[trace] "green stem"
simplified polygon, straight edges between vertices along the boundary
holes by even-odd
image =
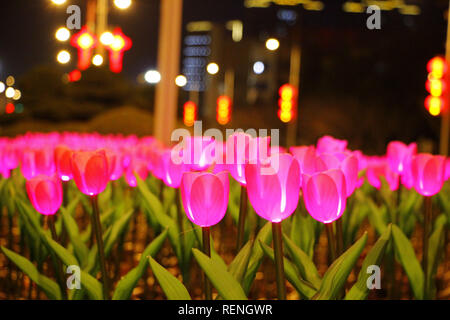
[[[275,262],[276,272],[276,277],[278,300],[286,300],[286,291],[285,282],[284,267],[283,254],[282,237],[282,233],[281,222],[278,223],[272,222],[273,241]]]
[[[424,273],[425,278],[424,285],[424,294],[422,298],[427,299],[428,288],[429,284],[428,277],[428,258],[429,236],[432,219],[432,197],[425,197],[425,210],[424,219],[423,242],[423,250],[422,265]]]
[[[336,259],[336,246],[335,239],[333,231],[333,225],[332,223],[328,223],[324,225],[326,230],[328,240],[329,252],[330,257],[331,261],[330,266]]]
[[[210,235],[210,228],[208,227],[202,227],[203,248],[204,253],[209,257],[211,257]],[[204,278],[204,282],[205,290],[204,292],[205,296],[205,300],[212,300],[212,289],[211,284],[207,277],[205,273],[203,274]]]
[[[65,280],[64,282],[63,269],[62,264],[58,257],[57,259],[56,257],[56,267],[55,265],[56,270],[55,270],[58,281],[63,295],[63,299],[67,299],[67,293],[65,289],[66,287]],[[53,215],[49,215],[51,216],[47,216],[47,220],[51,233],[52,237],[55,242],[58,242],[58,239],[55,226],[55,216]]]
[[[241,186],[240,203],[240,207],[238,225],[238,232],[236,248],[237,252],[239,252],[242,247],[244,243],[245,229],[245,223],[247,212],[247,207],[248,199],[247,192],[245,186]]]
[[[336,244],[337,256],[339,256],[343,253],[344,249],[344,241],[342,219],[342,217],[335,221],[336,229]]]
[[[104,251],[104,247],[102,235],[102,228],[100,219],[100,215],[98,205],[98,199],[97,195],[93,195],[95,196],[91,196],[91,200],[93,211],[93,225],[97,243],[98,255],[100,262],[101,274],[103,286],[103,292],[104,300],[109,299],[109,284],[108,275],[106,267],[106,261]]]

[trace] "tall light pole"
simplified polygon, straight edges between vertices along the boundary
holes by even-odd
[[[97,4],[97,0],[88,0],[87,3],[86,20],[86,24],[88,28],[90,31],[95,33],[96,19]]]
[[[97,0],[97,19],[96,32],[98,37],[100,38],[100,37],[103,33],[107,31],[108,27],[108,0]],[[105,50],[104,46],[98,46],[97,49],[97,53],[104,57],[105,51]]]
[[[300,71],[301,63],[301,49],[298,43],[294,42],[291,49],[290,58],[290,66],[289,83],[294,87],[296,92],[299,92]],[[298,101],[294,105],[295,110],[293,110],[294,114],[294,118],[288,123],[287,128],[287,147],[295,146],[296,144],[297,133],[298,123]]]
[[[450,114],[450,93],[447,89],[446,97],[446,101],[442,112],[441,121],[440,147],[440,154],[446,156],[448,155],[449,140]],[[448,10],[447,25],[446,52],[445,58],[446,60],[447,66],[450,66],[450,9]],[[447,71],[446,79],[446,83],[449,84],[450,77]],[[449,9],[450,7],[450,0],[449,2]]]
[[[177,116],[178,89],[174,80],[179,73],[180,50],[181,44],[182,12],[183,0],[163,0],[159,3],[161,7],[160,12],[159,43],[158,48],[158,70],[161,74],[161,80],[156,87],[155,107],[154,118],[154,137],[169,146],[172,131],[175,129]]]

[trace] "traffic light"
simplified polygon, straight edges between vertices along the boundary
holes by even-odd
[[[219,97],[217,100],[217,122],[222,125],[224,125],[228,123],[231,119],[231,99],[227,96],[224,95]]]
[[[192,126],[194,123],[196,119],[197,113],[197,106],[194,102],[190,101],[188,101],[184,104],[183,109],[183,120],[185,125],[188,126]]]
[[[279,101],[279,105],[278,116],[281,121],[287,123],[291,121],[295,116],[296,102],[297,94],[296,90],[292,85],[288,84],[284,84],[284,85],[280,87],[279,92],[280,97]]]
[[[430,94],[425,100],[425,106],[431,115],[437,116],[441,113],[444,108],[444,102],[443,95],[446,89],[445,75],[447,71],[447,65],[445,60],[441,57],[438,56],[431,59],[427,64],[428,76],[425,87]]]

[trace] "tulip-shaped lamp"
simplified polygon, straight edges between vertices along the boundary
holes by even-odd
[[[224,216],[228,205],[229,195],[229,180],[227,171],[214,174],[203,172],[185,172],[182,176],[180,187],[182,201],[184,209],[189,220],[196,225],[202,227],[203,243],[203,250],[206,255],[211,256],[210,245],[210,227],[220,222]],[[205,299],[212,300],[212,294],[211,285],[205,275]]]
[[[445,157],[422,153],[423,154],[418,154],[412,158],[411,169],[413,185],[416,191],[425,197],[425,205],[423,233],[423,252],[422,265],[425,275],[428,275],[428,258],[429,236],[432,223],[432,196],[438,193],[441,189],[445,180]],[[429,291],[428,277],[425,276],[424,291],[424,298],[426,298]]]
[[[272,223],[273,241],[275,257],[277,288],[278,298],[282,300],[286,299],[286,293],[284,271],[281,222],[288,217],[294,212],[298,205],[301,182],[300,167],[297,161],[289,153],[271,155],[268,159],[256,164],[247,164],[245,167],[245,175],[247,183],[247,191],[250,202],[258,215]]]
[[[50,229],[53,240],[58,242],[55,224],[55,215],[61,206],[63,199],[63,192],[61,182],[57,175],[50,176],[38,175],[26,181],[26,188],[29,199],[35,209],[40,213],[46,217],[46,220]],[[64,297],[67,298],[67,294],[65,288],[65,282],[63,276],[62,265],[59,259],[56,266],[56,273],[60,287]]]
[[[109,181],[111,173],[108,167],[108,162],[105,150],[100,150],[98,151],[75,151],[72,156],[71,161],[71,165],[73,176],[75,183],[81,192],[91,197],[93,225],[96,237],[102,277],[104,299],[109,298],[109,282],[104,251],[104,247],[102,233],[102,229],[98,204],[98,194],[104,191]]]

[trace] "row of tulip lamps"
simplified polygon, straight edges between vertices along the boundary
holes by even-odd
[[[9,169],[0,173],[7,178],[10,170],[20,165],[21,171],[27,181],[26,187],[29,198],[35,209],[48,217],[49,228],[53,229],[53,216],[59,209],[63,201],[62,183],[73,179],[79,190],[91,198],[93,225],[98,249],[104,298],[109,298],[109,282],[102,238],[102,231],[97,196],[104,191],[109,181],[117,180],[123,175],[131,187],[137,187],[136,175],[145,180],[149,171],[169,187],[178,189],[184,211],[189,220],[202,228],[204,253],[211,256],[210,228],[222,220],[227,210],[229,198],[229,173],[241,186],[241,201],[238,226],[237,250],[241,249],[243,243],[247,199],[260,217],[272,223],[278,299],[286,299],[283,259],[282,233],[281,222],[293,214],[302,198],[308,212],[316,220],[325,224],[332,261],[344,251],[339,227],[340,219],[346,208],[348,197],[363,184],[365,179],[377,189],[381,186],[381,177],[385,178],[390,189],[397,192],[399,198],[401,187],[412,188],[425,197],[425,206],[423,244],[423,269],[427,273],[428,237],[431,221],[431,197],[439,192],[450,174],[448,158],[428,154],[417,154],[416,144],[406,145],[400,142],[391,142],[388,146],[386,155],[382,157],[367,157],[360,152],[347,149],[347,141],[326,136],[319,139],[317,146],[303,146],[291,147],[288,154],[282,147],[269,147],[269,137],[254,138],[247,134],[238,132],[231,135],[223,145],[223,153],[214,156],[216,160],[211,159],[203,152],[199,157],[189,151],[199,144],[204,151],[216,143],[211,137],[186,137],[186,143],[179,153],[194,155],[186,162],[179,164],[172,160],[175,148],[165,147],[152,137],[136,138],[85,136],[70,135],[64,140],[70,147],[62,145],[59,139],[39,135],[35,138],[23,137],[7,145],[18,145],[17,151],[3,146],[3,165]],[[31,144],[33,139],[50,144],[54,143],[57,148],[21,149],[23,145]],[[211,287],[205,276],[205,298],[212,299]],[[231,161],[217,162],[218,156]],[[56,241],[56,233],[52,230],[52,236]],[[183,217],[179,214],[180,228]],[[180,203],[178,213],[182,212]],[[365,171],[365,177],[359,175]],[[425,290],[430,284],[425,283]]]

